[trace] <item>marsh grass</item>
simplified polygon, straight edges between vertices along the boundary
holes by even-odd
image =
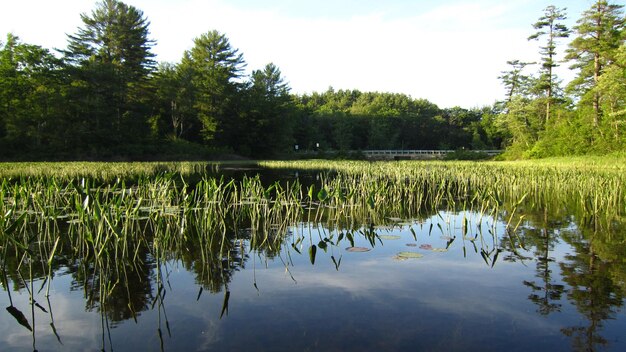
[[[448,238],[444,252],[457,240],[465,256],[472,252],[482,257],[486,265],[493,267],[504,248],[521,258],[525,245],[518,233],[525,226],[527,213],[541,209],[566,209],[584,224],[591,224],[597,232],[611,227],[626,215],[623,164],[518,163],[468,162],[260,162],[261,166],[273,169],[316,170],[319,182],[304,185],[299,179],[264,184],[258,175],[237,180],[211,176],[222,164],[198,163],[122,163],[117,164],[75,163],[3,164],[0,170],[0,244],[4,288],[10,281],[28,287],[22,277],[42,277],[46,293],[60,261],[77,266],[87,301],[106,311],[111,296],[127,295],[129,315],[135,318],[140,307],[132,303],[128,276],[151,269],[145,267],[150,260],[156,261],[158,292],[152,303],[168,324],[162,297],[166,290],[163,263],[178,260],[195,269],[199,279],[211,292],[228,291],[228,271],[242,262],[247,250],[265,254],[266,258],[280,258],[288,273],[292,254],[308,255],[312,265],[321,252],[328,252],[337,271],[342,259],[333,248],[355,247],[355,238],[362,237],[373,247],[384,242],[379,227],[394,226],[406,221]],[[228,297],[226,293],[221,315],[228,313]],[[497,220],[505,226],[498,234]],[[162,342],[163,332],[159,322],[158,332]],[[29,287],[33,303],[35,291]],[[145,249],[152,259],[142,255]],[[452,221],[449,214],[457,214]]]

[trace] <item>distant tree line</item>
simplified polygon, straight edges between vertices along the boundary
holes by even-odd
[[[536,75],[525,72],[533,65],[517,60],[510,61],[511,69],[501,76],[507,95],[506,100],[491,107],[441,109],[431,102],[402,94],[329,89],[325,92],[300,95],[292,94],[278,67],[271,63],[246,75],[243,54],[231,45],[225,34],[213,30],[200,35],[178,63],[157,63],[151,50],[156,43],[149,38],[149,23],[142,11],[116,0],[101,0],[90,14],[81,14],[83,25],[68,37],[67,47],[54,53],[40,46],[21,42],[17,36],[8,33],[5,42],[0,42],[0,159],[68,159],[83,158],[104,159],[122,157],[145,159],[161,155],[200,156],[209,151],[255,157],[281,156],[300,150],[422,149],[498,149],[506,147],[510,156],[540,156],[626,149],[624,120],[626,116],[626,52],[622,7],[598,1],[585,13],[574,29],[578,36],[570,44],[567,57],[581,73],[564,91],[552,69],[557,66],[557,43],[572,32],[560,23],[565,17],[564,10],[550,6],[534,27],[538,31],[529,38],[542,41],[540,70]]]
[[[69,37],[67,47],[54,53],[40,46],[23,43],[11,33],[0,46],[0,156],[4,158],[52,157],[61,158],[109,158],[120,156],[140,157],[153,155],[211,149],[255,157],[275,156],[293,151],[298,144],[299,149],[356,150],[371,148],[491,148],[499,146],[500,140],[482,117],[489,109],[440,109],[432,103],[400,94],[329,90],[320,94],[292,95],[278,67],[271,63],[244,76],[246,64],[241,53],[232,47],[226,35],[211,30],[195,38],[193,47],[184,53],[179,63],[157,63],[151,50],[155,42],[149,38],[149,22],[140,10],[116,0],[102,0],[90,14],[81,14],[83,25]]]

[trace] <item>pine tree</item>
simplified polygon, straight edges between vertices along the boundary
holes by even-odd
[[[539,78],[537,88],[545,92],[546,96],[546,108],[545,121],[547,122],[550,118],[551,105],[555,88],[555,76],[552,70],[558,66],[555,59],[556,53],[556,41],[560,38],[565,38],[569,36],[570,30],[564,25],[558,22],[566,20],[565,9],[556,8],[552,5],[545,8],[544,14],[532,27],[538,31],[529,37],[528,40],[535,40],[544,36],[548,36],[545,45],[541,47],[542,62],[541,67],[541,74]]]
[[[626,35],[625,30],[626,21],[622,11],[623,5],[610,4],[604,0],[599,0],[584,12],[574,28],[577,36],[570,44],[566,58],[575,61],[571,68],[580,70],[578,76],[569,84],[569,89],[577,92],[584,104],[590,100],[593,107],[593,127],[597,129],[602,115],[600,104],[601,93],[595,89],[605,68],[614,61],[617,50],[624,41]]]
[[[194,40],[194,46],[190,51],[186,51],[181,62],[181,69],[191,73],[195,99],[194,107],[197,113],[197,117],[202,127],[201,133],[205,141],[210,141],[218,145],[227,145],[235,142],[237,125],[236,116],[238,93],[242,85],[238,80],[240,78],[245,65],[242,54],[232,48],[226,36],[214,30],[202,35]]]
[[[270,156],[282,150],[287,150],[291,142],[292,128],[291,119],[293,104],[289,92],[290,88],[284,81],[280,69],[271,62],[262,69],[253,71],[251,85],[247,93],[248,109],[242,116],[240,131],[243,137],[241,142],[250,154],[256,156]]]
[[[155,65],[151,48],[155,43],[148,38],[148,21],[140,10],[115,0],[102,0],[90,14],[81,14],[83,25],[74,35],[68,35],[68,48],[62,52],[70,66],[70,74],[74,81],[73,98],[77,106],[76,113],[86,139],[93,148],[107,148],[117,145],[121,142],[128,142],[139,135],[145,134],[147,115],[143,101],[147,99],[146,82]]]

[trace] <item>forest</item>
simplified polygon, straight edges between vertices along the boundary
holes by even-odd
[[[513,58],[501,76],[504,100],[481,108],[440,108],[431,102],[399,93],[328,89],[324,92],[293,95],[278,66],[270,63],[247,74],[243,53],[232,46],[226,34],[211,30],[196,37],[192,48],[184,52],[178,63],[157,62],[152,49],[157,43],[149,37],[149,20],[141,10],[116,0],[103,0],[96,3],[92,12],[81,15],[83,25],[67,37],[67,48],[52,51],[39,45],[22,42],[17,34],[9,33],[0,44],[0,160],[150,160],[156,158],[203,158],[223,154],[232,154],[255,158],[288,157],[307,150],[354,151],[369,149],[503,149],[507,158],[534,158],[569,155],[602,154],[626,150],[626,23],[622,6],[602,0],[593,3],[570,29],[563,24],[567,16],[566,9],[548,6],[529,27],[529,40],[538,40],[540,61],[532,63]],[[553,69],[564,64],[575,72],[575,79],[564,85]]]

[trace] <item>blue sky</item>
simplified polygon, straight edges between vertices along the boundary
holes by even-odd
[[[568,25],[572,27],[582,12],[591,6],[593,0],[472,0],[444,0],[434,1],[402,0],[317,0],[313,1],[263,0],[128,0],[124,2],[142,10],[151,23],[151,38],[158,42],[153,50],[161,61],[178,62],[184,51],[193,46],[193,39],[213,28],[227,35],[233,47],[242,52],[250,70],[259,69],[271,61],[278,66],[295,94],[326,90],[330,86],[336,89],[352,89],[404,93],[416,98],[425,98],[442,107],[460,106],[468,108],[492,104],[505,95],[497,76],[507,68],[506,61],[513,59],[537,61],[538,43],[525,40],[533,31],[532,25],[543,13],[543,9],[549,5],[568,8]],[[67,34],[75,33],[77,27],[82,25],[79,14],[93,10],[96,1],[86,0],[20,0],[4,4],[0,17],[0,36],[12,31],[28,43],[50,48],[65,48]],[[565,62],[558,73],[566,81],[572,77]]]

